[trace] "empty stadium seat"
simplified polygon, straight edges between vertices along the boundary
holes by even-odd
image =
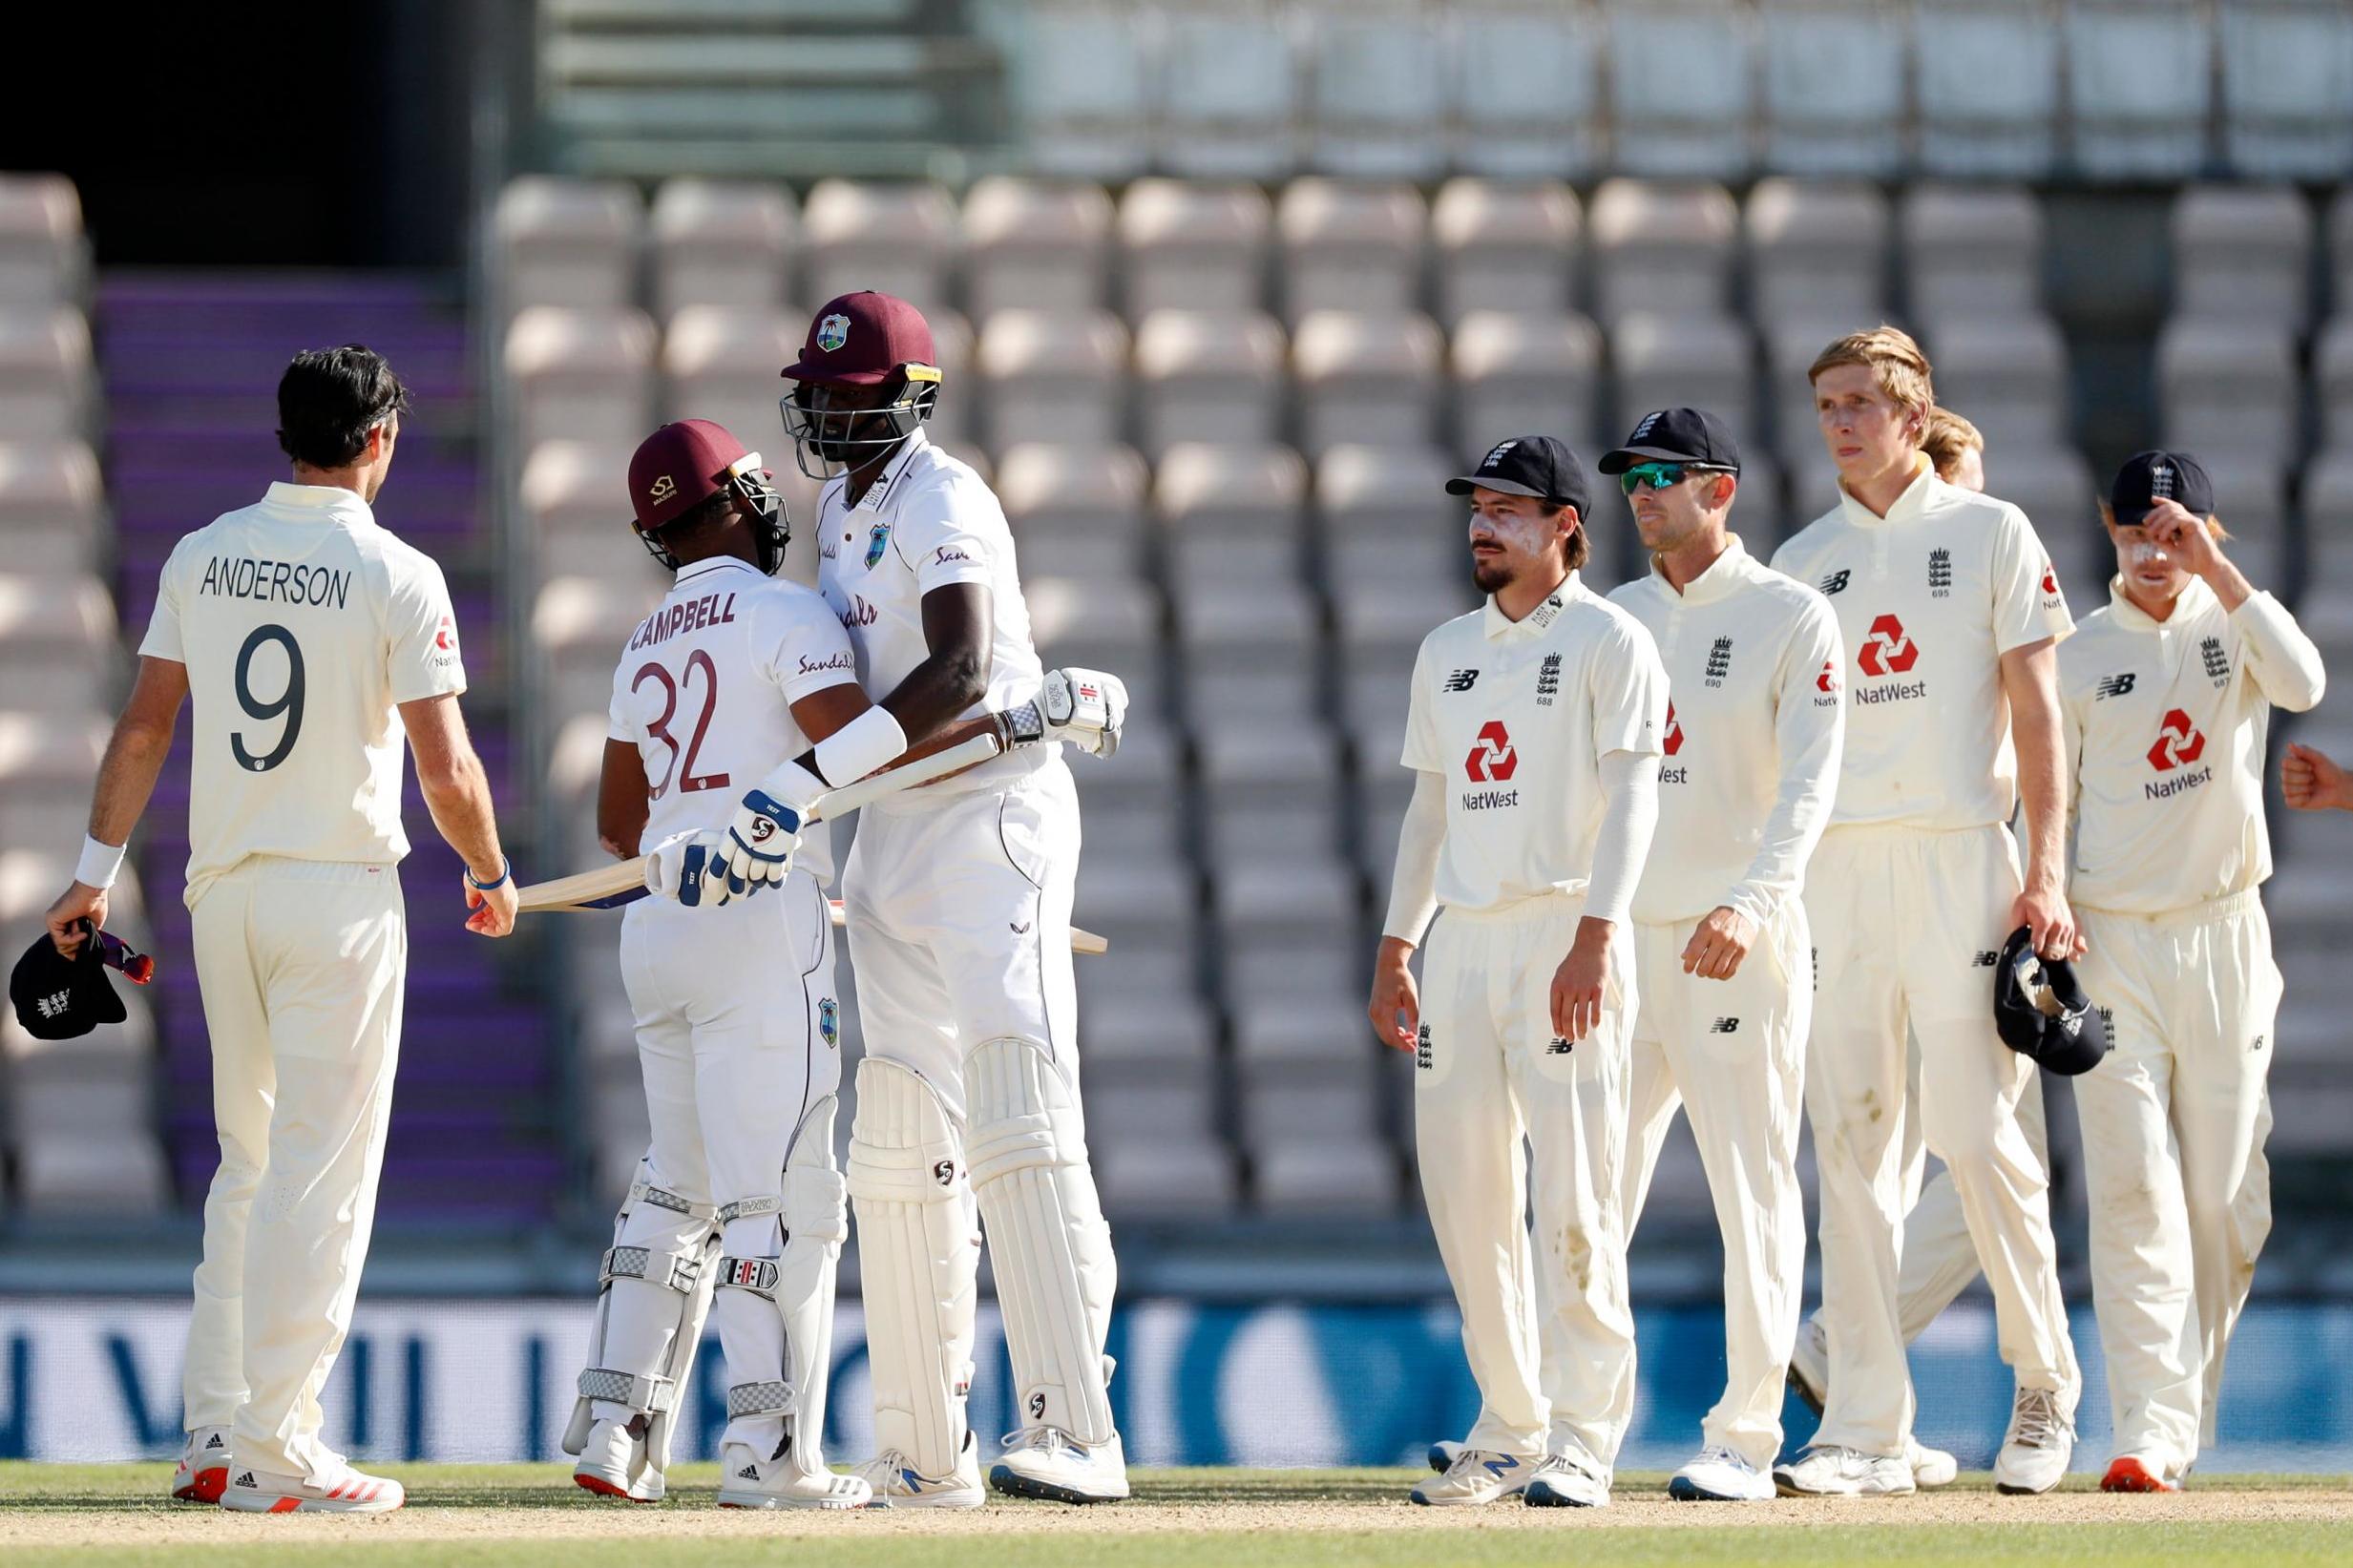
[[[632,449],[558,440],[541,443],[525,458],[518,485],[519,514],[528,533],[527,558],[534,575],[573,575],[609,581],[625,590],[659,582],[662,569],[647,554],[631,531],[632,511],[626,489],[627,465]],[[814,557],[814,548],[806,542],[811,518],[796,512],[796,546],[788,554]]]
[[[77,714],[42,714],[0,710],[0,845],[61,852],[79,845],[89,818],[92,790],[108,735],[108,725],[97,710]]]
[[[2194,186],[2181,191],[2174,203],[2171,229],[2175,314],[2234,318],[2260,324],[2300,327],[2309,316],[2315,221],[2300,193],[2288,186]]]
[[[1597,424],[1602,354],[1601,334],[1588,318],[1565,312],[1523,313],[1479,310],[1464,316],[1456,327],[1450,348],[1457,429],[1463,448],[1483,449],[1507,437],[1536,433],[1558,435],[1583,452],[1590,450]]]
[[[2075,166],[2094,178],[2159,179],[2189,178],[2205,163],[2214,82],[2212,34],[2201,0],[2067,0],[2066,16],[2070,146]]]
[[[799,470],[779,404],[791,386],[779,375],[783,366],[796,360],[807,331],[806,316],[776,310],[688,305],[674,314],[662,343],[662,416],[669,420],[703,418],[724,425],[747,449],[760,452],[798,524],[813,524],[819,484]]]
[[[2313,541],[2341,541],[2353,537],[2353,444],[2332,440],[2331,445],[2308,464],[2303,472],[2301,497],[2307,535]],[[2320,544],[2309,550],[2302,588],[2307,598],[2326,597],[2353,604],[2353,551]],[[2227,508],[2230,497],[2217,495],[2217,506]],[[2228,510],[2216,512],[2230,525]]]
[[[1287,315],[1295,325],[1310,312],[1325,308],[1359,312],[1396,312],[1418,308],[1427,213],[1422,196],[1411,185],[1358,182],[1313,177],[1292,181],[1282,193],[1275,210],[1275,228],[1281,250],[1283,300]]]
[[[2077,620],[2107,601],[2105,584],[2113,572],[2113,554],[2097,516],[2096,503],[2105,493],[2104,475],[2096,479],[2078,450],[2048,441],[1990,445],[1985,457],[1987,491],[2021,508],[2034,527]]]
[[[1089,1151],[1105,1211],[1115,1217],[1199,1219],[1219,1217],[1234,1209],[1240,1197],[1232,1154],[1222,1137],[1218,1089],[1209,1075],[1189,1066],[1144,1063],[1090,1064],[1084,1070],[1087,1087]]]
[[[61,306],[26,312],[0,311],[0,441],[39,442],[80,440],[91,419],[94,386],[91,341],[87,322],[78,308]]]
[[[1672,185],[1615,178],[1604,183],[1594,197],[1588,215],[1598,310],[1606,325],[1628,310],[1704,312],[1727,309],[1738,214],[1730,195],[1719,185]]]
[[[1139,712],[1113,758],[1089,760],[1078,772],[1088,843],[1084,865],[1191,877],[1187,840],[1186,804],[1187,793],[1180,734],[1158,711]],[[1130,953],[1130,961],[1095,973],[1102,987],[1115,991],[1149,989],[1161,968],[1188,967],[1195,961],[1187,894],[1186,900],[1187,928]],[[1099,903],[1115,903],[1119,889],[1104,889],[1099,900],[1095,884],[1082,868],[1080,900],[1082,910]]]
[[[1300,321],[1293,342],[1293,371],[1296,382],[1299,444],[1312,455],[1340,442],[1427,444],[1437,432],[1441,382],[1442,339],[1432,321],[1418,314],[1316,310]]]
[[[1444,52],[1432,47],[1432,17],[1419,0],[1313,0],[1299,9],[1310,24],[1306,61],[1309,162],[1317,169],[1344,176],[1426,179],[1441,168],[1446,149],[1432,130],[1444,122],[1447,94]]]
[[[945,310],[925,311],[943,378],[941,393],[927,428],[933,441],[951,447],[971,444],[980,424],[975,411],[986,400],[984,391],[973,379],[975,355],[972,330],[961,314]]]
[[[1808,370],[1824,348],[1840,335],[1855,328],[1855,317],[1819,319],[1795,318],[1767,324],[1766,350],[1773,449],[1783,464],[1794,470],[1827,462]]]
[[[531,636],[545,663],[548,677],[541,689],[545,711],[542,718],[551,732],[573,717],[601,715],[609,709],[616,668],[629,634],[660,600],[667,585],[657,575],[641,588],[573,575],[556,575],[542,583],[531,607]]]
[[[2321,442],[2327,447],[2353,447],[2353,315],[2340,315],[2328,323],[2317,345],[2314,357],[2314,378],[2321,420]]]
[[[632,450],[647,430],[652,402],[651,373],[656,335],[651,321],[635,309],[591,310],[537,305],[518,314],[505,335],[505,368],[515,387],[516,440],[524,451],[547,439],[573,439]]]
[[[1233,311],[1257,309],[1265,301],[1265,276],[1273,208],[1264,192],[1252,185],[1201,183],[1155,178],[1136,180],[1122,196],[1117,217],[1124,308],[1130,320],[1141,321],[1162,308]]]
[[[1282,434],[1287,425],[1287,338],[1278,322],[1262,312],[1162,309],[1144,318],[1136,334],[1134,360],[1138,428],[1143,448],[1156,453],[1178,442],[1250,443]]]
[[[2224,153],[2234,169],[2257,178],[2340,180],[2353,160],[2353,15],[2334,0],[2240,0],[2217,8],[2222,59],[2221,87]]]
[[[1758,34],[1766,162],[1769,167],[1801,176],[1886,178],[1896,172],[1903,157],[1907,69],[1905,15],[1875,0],[1761,0]]]
[[[1027,161],[1041,174],[1112,179],[1123,178],[1146,164],[1149,154],[1150,66],[1147,38],[1129,7],[1102,0],[1042,0],[1027,7],[1017,81]]]
[[[1565,311],[1573,302],[1583,213],[1573,190],[1556,180],[1508,182],[1459,177],[1440,187],[1431,212],[1431,238],[1437,256],[1437,293],[1440,319],[1453,324],[1474,310],[1543,315]]]
[[[1630,174],[1647,177],[1738,178],[1748,172],[1754,157],[1750,132],[1754,99],[1753,37],[1745,13],[1706,0],[1607,0],[1607,52],[1613,107],[1615,165]],[[1662,68],[1671,71],[1673,87],[1663,92]]]
[[[623,181],[588,181],[527,175],[511,181],[500,194],[492,224],[500,300],[506,316],[538,305],[610,311],[632,303],[636,293],[638,249],[645,216],[637,187]]]
[[[990,444],[999,449],[1025,440],[1099,444],[1117,441],[1124,435],[1128,335],[1121,320],[1104,310],[1006,308],[994,314],[981,329],[974,356],[983,392]]]
[[[2292,338],[2284,325],[2266,326],[2251,320],[2212,317],[2175,318],[2167,324],[2158,340],[2156,363],[2166,447],[2185,449],[2211,457],[2238,456],[2282,462],[2301,449],[2300,400]]]
[[[1935,387],[1939,400],[1965,412],[1986,437],[1989,449],[2065,439],[2070,426],[2070,391],[2065,344],[2054,323],[2039,313],[1941,317],[1928,331],[1925,346],[1933,363]]]
[[[928,183],[881,183],[831,178],[819,181],[809,193],[803,214],[802,296],[811,307],[851,291],[872,290],[905,298],[928,315],[950,304],[948,284],[957,244],[957,217],[953,199],[944,189]]]
[[[1890,220],[1884,198],[1869,185],[1815,183],[1775,177],[1757,182],[1742,216],[1749,264],[1751,311],[1755,320],[1771,324],[1795,316],[1846,319],[1861,324],[1882,319]]]
[[[1304,861],[1330,863],[1341,849],[1342,754],[1337,737],[1320,725],[1227,723],[1206,729],[1195,735],[1209,863],[1221,884],[1250,867],[1264,871]],[[1273,897],[1284,905],[1303,895],[1288,887]],[[1322,899],[1330,889],[1319,885],[1312,895]],[[1345,898],[1350,912],[1355,908],[1353,889]]]
[[[788,190],[764,182],[677,178],[665,181],[658,190],[650,214],[654,310],[665,322],[683,307],[700,305],[756,312],[777,310],[788,297],[788,267],[798,233],[798,213]]]
[[[2289,534],[2288,472],[2276,463],[2220,452],[2211,460],[2194,452],[2208,469],[2216,491],[2216,512],[2233,537],[2225,550],[2258,589],[2277,591],[2284,600],[2294,597],[2287,577],[2291,549]],[[2335,554],[2324,545],[2322,553]]]
[[[1345,444],[1327,449],[1315,467],[1315,504],[1319,526],[1319,555],[1334,602],[1362,595],[1388,596],[1388,591],[1412,592],[1468,578],[1465,503],[1443,492],[1444,482],[1471,465],[1451,461],[1443,449]]]
[[[1171,591],[1182,597],[1245,591],[1265,580],[1290,582],[1299,575],[1305,538],[1305,468],[1292,449],[1267,444],[1214,445],[1187,443],[1169,448],[1157,468],[1151,503]]]
[[[1754,345],[1744,322],[1721,314],[1636,311],[1620,318],[1613,330],[1611,346],[1616,374],[1616,409],[1610,432],[1628,430],[1647,411],[1675,406],[1706,408],[1727,420],[1737,438],[1754,439],[1756,427],[1754,405]]]
[[[1178,643],[1183,657],[1187,710],[1195,735],[1252,718],[1300,721],[1319,707],[1321,680],[1315,659],[1321,632],[1319,606],[1296,581],[1235,582],[1226,593],[1178,597],[1173,604]]]
[[[977,182],[966,195],[961,215],[968,315],[984,325],[994,311],[1008,307],[1063,310],[1097,307],[1105,302],[1106,261],[1113,206],[1101,186],[1088,182],[1050,182],[994,176]]]
[[[1965,186],[1924,183],[1908,187],[1900,203],[1901,266],[1912,313],[1923,318],[2041,308],[2044,234],[2040,208],[2030,192],[2016,186]]]
[[[1147,583],[1069,578],[1053,575],[1045,562],[1025,563],[1023,596],[1029,611],[1034,642],[1050,666],[1075,664],[1117,672],[1129,689],[1132,710],[1143,715],[1158,714],[1166,705],[1166,683],[1163,678],[1162,603],[1158,592]]]
[[[112,596],[97,578],[84,575],[36,576],[0,574],[0,666],[8,670],[7,706],[19,711],[72,718],[113,709],[117,668],[117,628]]]
[[[103,491],[97,462],[89,446],[78,440],[20,443],[0,441],[0,546],[10,570],[33,577],[74,575],[100,569],[109,541]]]
[[[72,180],[58,174],[0,174],[0,311],[37,311],[78,303],[85,288],[88,261],[78,192]]]
[[[1256,0],[1191,0],[1160,13],[1163,34],[1155,150],[1157,163],[1187,177],[1271,180],[1291,172],[1297,159],[1296,84],[1291,30],[1278,7]]]
[[[2036,178],[2055,164],[2060,99],[2060,36],[2048,0],[1915,0],[1914,28],[1920,165],[1929,174],[1942,177]]]
[[[1144,505],[1147,477],[1143,460],[1130,448],[1082,445],[1057,443],[1022,443],[1001,452],[995,487],[1014,535],[1022,572],[1082,580],[1125,582],[1139,579],[1143,574]]]
[[[1544,0],[1461,0],[1455,7],[1455,166],[1471,174],[1503,178],[1579,178],[1598,162],[1602,120],[1599,82],[1600,29],[1594,12]]]

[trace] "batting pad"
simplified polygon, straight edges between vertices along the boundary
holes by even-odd
[[[899,1451],[923,1476],[943,1477],[955,1472],[965,1443],[980,1237],[956,1123],[922,1077],[901,1064],[870,1055],[860,1066],[846,1187],[856,1210],[877,1452]]]
[[[578,1378],[578,1398],[562,1441],[563,1452],[578,1455],[586,1445],[598,1402],[613,1403],[647,1419],[640,1457],[644,1468],[666,1473],[672,1426],[681,1390],[685,1387],[712,1299],[719,1238],[712,1206],[690,1202],[655,1184],[643,1164],[616,1221],[614,1242],[600,1265],[601,1291],[594,1319],[586,1367]]]
[[[1001,1036],[981,1043],[966,1060],[967,1090],[973,1108],[972,1176],[993,1253],[998,1292],[1024,1426],[1052,1425],[1085,1445],[1104,1443],[1117,1436],[1107,1391],[1109,1369],[1104,1356],[1117,1268],[1083,1142],[1083,1123],[1073,1091],[1040,1044]]]
[[[783,1175],[785,1236],[776,1303],[786,1328],[786,1375],[796,1409],[789,1421],[789,1461],[806,1475],[825,1474],[822,1442],[825,1428],[838,1258],[849,1229],[846,1183],[834,1162],[833,1131],[838,1098],[830,1094],[820,1098],[802,1119]]]

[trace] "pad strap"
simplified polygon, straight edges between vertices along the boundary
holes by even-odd
[[[775,1304],[780,1275],[779,1261],[772,1257],[749,1257],[726,1256],[722,1258],[717,1282],[717,1288],[743,1290]]]
[[[729,1420],[790,1415],[798,1409],[798,1401],[793,1385],[785,1381],[767,1380],[731,1386],[726,1392],[726,1412]]]
[[[674,1408],[678,1384],[669,1378],[630,1373],[621,1369],[592,1368],[580,1372],[577,1390],[583,1399],[614,1403],[632,1411],[654,1414],[667,1413]]]
[[[641,1179],[632,1183],[624,1208],[640,1202],[694,1218],[711,1219],[715,1212],[713,1206],[706,1203],[698,1203]]]
[[[688,1296],[695,1294],[703,1265],[702,1254],[618,1244],[604,1252],[599,1272],[600,1286],[620,1279],[636,1279]]]
[[[717,1211],[717,1221],[723,1226],[736,1220],[769,1214],[781,1214],[784,1208],[783,1200],[778,1196],[767,1195],[734,1201],[720,1206]]]

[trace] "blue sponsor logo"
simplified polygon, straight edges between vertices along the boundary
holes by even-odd
[[[886,522],[873,525],[870,532],[864,561],[867,568],[872,569],[880,562],[888,547],[892,525]]]

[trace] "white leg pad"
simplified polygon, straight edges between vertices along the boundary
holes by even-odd
[[[777,1304],[786,1326],[787,1373],[797,1408],[788,1420],[790,1462],[809,1476],[827,1474],[822,1450],[830,1364],[838,1259],[849,1230],[846,1182],[835,1163],[832,1136],[838,1099],[829,1094],[805,1115],[784,1171],[784,1242]]]
[[[600,1264],[600,1292],[585,1368],[578,1380],[578,1398],[562,1441],[564,1453],[580,1454],[601,1405],[626,1412],[641,1438],[638,1474],[667,1472],[671,1432],[710,1307],[720,1243],[712,1206],[691,1202],[658,1186],[644,1166],[616,1220],[614,1243]]]
[[[897,1062],[869,1056],[860,1065],[846,1186],[855,1210],[878,1453],[898,1452],[923,1476],[943,1477],[954,1473],[965,1448],[980,1239],[977,1210],[956,1123],[934,1090],[918,1074]]]
[[[1110,1369],[1104,1353],[1116,1284],[1116,1265],[1084,1146],[1082,1119],[1072,1089],[1040,1043],[1011,1036],[983,1041],[967,1059],[967,1092],[972,1108],[972,1175],[991,1248],[1022,1423],[1052,1426],[1090,1447],[1117,1436],[1107,1390]]]

